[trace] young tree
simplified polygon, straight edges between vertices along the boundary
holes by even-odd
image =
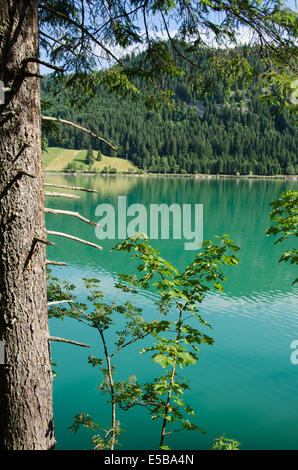
[[[165,318],[168,314],[169,320],[163,319],[158,322],[158,328],[153,329],[151,333],[155,342],[149,347],[144,348],[141,352],[151,352],[153,361],[161,366],[165,371],[163,376],[156,378],[153,383],[145,384],[141,399],[139,385],[135,383],[136,393],[134,399],[127,394],[129,398],[123,398],[128,409],[140,402],[149,409],[152,419],[161,418],[162,422],[159,448],[169,449],[165,444],[165,438],[169,433],[184,430],[205,432],[189,421],[184,415],[194,415],[194,410],[184,402],[184,391],[189,388],[186,380],[178,374],[178,368],[182,369],[197,362],[200,351],[199,346],[203,344],[213,345],[213,339],[200,328],[211,327],[201,316],[199,307],[212,287],[223,293],[222,284],[226,279],[222,268],[227,265],[236,266],[240,260],[233,254],[239,252],[239,247],[226,235],[217,238],[217,243],[210,241],[203,242],[202,250],[197,254],[192,262],[181,273],[170,263],[161,257],[159,251],[150,245],[146,235],[137,234],[118,244],[114,249],[130,253],[131,258],[136,258],[140,263],[136,269],[142,274],[139,279],[134,275],[123,274],[122,279],[134,287],[140,287],[147,290],[153,284],[159,297],[157,304],[160,318]],[[173,423],[179,428],[167,433],[167,426]],[[129,384],[129,391],[133,386]]]
[[[90,145],[89,145],[86,156],[86,162],[89,166],[94,164],[95,158],[93,152],[93,151]]]
[[[167,448],[165,440],[168,435],[183,430],[204,432],[195,424],[190,422],[189,417],[195,415],[195,411],[184,401],[184,392],[189,389],[188,380],[181,376],[181,370],[190,365],[194,365],[199,357],[201,344],[213,345],[213,339],[203,331],[211,326],[201,317],[199,307],[212,287],[223,293],[222,282],[226,280],[223,269],[226,265],[237,266],[239,259],[234,255],[240,250],[227,235],[217,238],[216,242],[204,241],[202,249],[181,273],[166,260],[161,257],[159,251],[151,246],[146,235],[137,234],[117,245],[114,249],[127,252],[140,263],[137,268],[141,276],[123,274],[119,275],[115,287],[125,293],[136,294],[141,289],[155,288],[159,298],[151,314],[149,323],[142,316],[142,310],[128,301],[119,302],[121,293],[114,301],[106,303],[99,279],[84,279],[89,292],[88,299],[92,305],[91,312],[86,305],[76,302],[72,292],[74,287],[65,282],[61,285],[56,278],[50,278],[50,295],[57,299],[70,299],[69,308],[59,303],[49,310],[49,315],[62,319],[66,316],[71,317],[97,330],[101,344],[104,359],[89,355],[88,362],[102,373],[104,379],[99,388],[108,395],[108,404],[111,408],[111,421],[109,425],[96,424],[89,414],[80,413],[75,416],[71,429],[75,434],[81,425],[93,431],[92,443],[96,450],[110,449],[114,450],[122,426],[117,418],[117,406],[126,411],[138,405],[148,409],[152,419],[160,418],[162,422],[159,443],[159,448]],[[163,374],[152,381],[141,385],[133,374],[127,381],[117,379],[117,369],[114,357],[123,350],[147,337],[147,346],[140,353],[148,352],[152,353],[153,362],[159,364],[164,370]],[[116,328],[115,341],[111,340],[111,329]],[[179,429],[168,431],[168,426],[176,425]],[[148,341],[151,336],[153,341],[148,348]],[[232,444],[232,440],[227,440],[227,444]]]
[[[54,445],[50,360],[48,345],[45,262],[46,233],[44,221],[41,161],[39,63],[50,67],[57,76],[64,73],[65,86],[73,89],[75,103],[86,103],[85,92],[90,92],[104,82],[109,89],[138,96],[138,91],[131,79],[137,74],[148,79],[155,88],[143,97],[147,105],[153,107],[170,101],[171,92],[160,86],[160,79],[168,74],[178,76],[182,73],[178,62],[182,59],[188,62],[190,78],[195,86],[204,89],[206,84],[205,77],[197,76],[192,56],[202,47],[210,47],[205,33],[211,33],[220,45],[225,38],[237,45],[237,27],[244,26],[254,33],[264,55],[266,69],[262,76],[276,83],[275,91],[285,100],[289,94],[296,71],[293,37],[295,29],[294,13],[277,0],[267,1],[186,1],[150,3],[146,1],[64,0],[0,0],[0,81],[6,92],[4,103],[0,103],[0,185],[0,215],[1,233],[0,270],[0,340],[4,341],[6,350],[6,366],[1,366],[0,395],[0,449],[51,449]],[[243,70],[248,76],[252,71],[247,58],[239,55],[236,50],[231,60],[223,53],[213,57],[214,67],[230,73],[229,78],[237,79]],[[123,49],[137,43],[146,50],[137,66],[127,67],[115,52],[115,45]],[[154,34],[152,24],[158,24],[168,37],[167,43]],[[39,37],[40,44],[53,63],[47,64],[39,59]],[[169,23],[174,18],[179,28],[178,36],[172,37]],[[67,125],[74,125],[87,132],[82,127],[64,120],[43,116],[43,120],[55,120]]]

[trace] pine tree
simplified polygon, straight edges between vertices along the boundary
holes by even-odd
[[[0,0],[0,79],[6,90],[5,99],[0,105],[0,231],[1,235],[0,260],[0,340],[5,342],[7,367],[0,367],[0,449],[51,449],[55,444],[52,402],[52,377],[50,363],[46,292],[45,257],[46,234],[44,218],[41,149],[39,63],[45,64],[39,57],[39,48],[43,49],[50,62],[46,64],[57,76],[64,73],[64,81],[60,82],[62,94],[64,85],[69,97],[73,91],[73,105],[88,104],[88,97],[104,83],[109,90],[139,96],[139,91],[132,81],[136,74],[148,79],[151,88],[145,95],[145,103],[153,108],[169,102],[169,92],[158,87],[166,75],[179,76],[183,72],[179,64],[185,56],[185,48],[193,47],[193,54],[188,53],[188,61],[196,57],[201,47],[200,36],[194,37],[194,32],[202,23],[221,40],[227,30],[231,41],[239,24],[253,28],[260,38],[270,37],[268,53],[263,55],[274,68],[274,75],[285,96],[290,91],[292,72],[292,40],[295,24],[293,13],[274,1],[258,2],[238,2],[221,3],[216,1],[171,3],[166,2],[137,4],[133,1],[111,0],[107,2],[83,0],[77,3],[72,0]],[[160,28],[170,31],[169,22],[173,14],[179,14],[179,31],[185,32],[181,45],[172,40],[166,43],[143,33],[140,21],[158,10],[161,14]],[[138,67],[124,67],[122,58],[116,56],[117,45],[121,50],[138,42],[146,52]],[[230,78],[238,70],[251,71],[246,58],[239,58],[240,63],[221,55],[218,67],[230,71]],[[211,23],[210,18],[217,11],[227,16],[227,21]],[[114,62],[112,68],[100,67],[103,55]],[[194,83],[205,85],[205,75],[198,74]],[[117,127],[113,121],[110,135],[117,136]],[[271,69],[264,71],[264,77],[270,78]],[[159,135],[157,150],[163,150]],[[192,14],[196,24],[188,20]],[[173,43],[177,60],[173,58]]]
[[[89,166],[94,164],[95,159],[94,156],[93,149],[92,151],[91,145],[89,145],[86,155],[86,162]]]

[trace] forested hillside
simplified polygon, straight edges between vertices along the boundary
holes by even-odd
[[[186,77],[167,79],[167,86],[175,92],[173,98],[175,109],[165,108],[158,112],[148,110],[142,102],[110,94],[103,88],[99,88],[96,97],[88,101],[88,108],[79,110],[68,105],[64,95],[57,93],[57,88],[50,76],[42,80],[42,92],[43,100],[52,104],[46,110],[47,114],[76,122],[115,144],[119,150],[119,156],[130,160],[138,167],[149,172],[167,173],[256,174],[260,175],[293,174],[298,173],[297,153],[297,133],[293,116],[286,111],[279,111],[273,116],[269,104],[260,100],[260,96],[265,92],[255,80],[249,85],[244,85],[239,81],[229,95],[226,91],[225,85],[220,78],[216,78],[216,84],[208,94],[201,98],[192,88]],[[59,126],[59,133],[47,133],[48,145],[73,149],[86,149],[91,143],[93,150],[101,150],[104,155],[112,156],[109,149],[87,135],[69,126]],[[207,71],[209,67],[206,57],[202,55],[199,66]],[[134,57],[126,60],[137,60]]]

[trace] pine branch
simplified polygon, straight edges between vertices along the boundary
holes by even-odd
[[[51,235],[59,236],[71,239],[72,240],[94,247],[100,250],[102,250],[102,247],[94,243],[90,242],[87,241],[71,235],[65,233],[52,231],[47,231],[48,234]]]
[[[60,40],[58,38],[54,38],[51,36],[50,36],[44,32],[40,30],[39,33],[39,35],[43,36],[48,39],[60,45],[66,50],[70,52],[74,57],[78,58],[78,55],[72,50],[70,46],[69,46],[65,43],[64,43]]]
[[[122,13],[116,16],[112,17],[110,15],[110,18],[94,32],[94,35],[97,34],[107,26],[112,23],[116,20],[122,18],[127,18],[137,12],[139,9],[144,8],[145,4],[141,4],[134,9],[129,12]]]
[[[121,62],[116,56],[115,56],[111,50],[110,50],[100,41],[87,29],[79,23],[63,13],[57,10],[57,8],[53,8],[48,5],[46,5],[43,3],[39,3],[39,8],[40,8],[47,11],[52,14],[61,18],[76,27],[105,51],[108,57],[112,57],[120,66]]]

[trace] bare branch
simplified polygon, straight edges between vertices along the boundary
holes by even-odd
[[[0,127],[4,125],[7,121],[14,117],[15,117],[16,113],[14,111],[10,111],[6,113],[2,113],[3,119],[1,119],[0,123]]]
[[[65,266],[69,266],[69,264],[64,262],[60,262],[51,260],[46,260],[46,265],[52,265]]]
[[[30,173],[25,170],[20,168],[21,169],[17,168],[16,170],[18,171],[17,176],[18,178],[24,175],[25,176],[27,176],[31,178],[36,178],[36,175]]]
[[[26,65],[29,63],[37,63],[45,66],[59,72],[64,72],[64,69],[60,67],[54,65],[41,60],[36,58],[26,58],[25,60],[24,58],[23,65],[27,66]]]
[[[37,243],[41,243],[47,245],[52,245],[50,246],[57,245],[54,243],[49,241],[42,238],[36,237],[34,237],[30,250],[26,258],[24,265],[24,270],[27,268],[33,255]]]
[[[36,237],[33,242],[35,245],[38,242],[51,246],[56,246],[56,243],[51,242],[48,240],[46,240]]]
[[[15,156],[13,162],[13,163],[17,163],[16,162],[18,159],[22,154],[26,148],[30,147],[30,144],[28,142],[24,142],[22,146]]]
[[[98,245],[79,238],[65,233],[52,231],[48,231],[46,232],[50,235],[54,235],[63,237],[71,239],[75,241],[77,241],[84,244],[89,245],[96,248],[100,250],[102,250],[102,247]]]
[[[184,431],[183,427],[182,429],[179,429],[168,432],[165,432],[165,435],[169,435],[170,434],[179,432]]]
[[[99,225],[82,216],[79,212],[75,212],[63,210],[54,209],[50,208],[45,208],[44,211],[46,213],[50,213],[56,215],[60,214],[65,215],[67,215],[75,217],[81,220],[90,225],[95,226],[97,226]],[[102,227],[103,226],[98,226],[100,227]]]
[[[24,77],[30,77],[42,79],[44,78],[44,76],[36,73],[26,72],[24,72]]]
[[[78,196],[70,194],[61,193],[49,192],[45,192],[44,195],[46,196],[57,197],[61,197],[75,199],[80,199],[80,196]]]
[[[79,346],[87,348],[90,348],[90,345],[89,345],[82,343],[71,340],[65,339],[65,338],[49,336],[48,340],[51,341],[62,342]]]
[[[78,190],[88,192],[98,193],[100,192],[96,190],[83,187],[76,187],[64,185],[60,185],[51,183],[46,183],[45,181],[44,186],[56,187],[59,188],[63,188],[73,190]]]
[[[74,301],[71,300],[63,300],[59,301],[56,301],[48,302],[47,305],[50,306],[59,304],[64,303],[70,303]]]
[[[41,119],[45,121],[52,121],[69,125],[78,129],[86,133],[96,139],[102,142],[103,142],[111,148],[118,153],[118,151],[113,145],[103,138],[96,135],[96,134],[89,130],[73,122],[58,118],[46,116],[41,116]]]

